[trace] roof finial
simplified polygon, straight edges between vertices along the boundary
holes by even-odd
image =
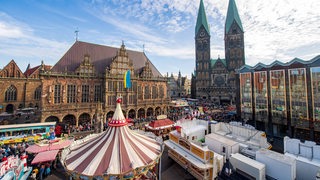
[[[220,59],[220,54],[218,54],[218,59]]]
[[[79,32],[78,28],[77,28],[74,33],[75,33],[76,37],[76,41],[78,41],[78,34]]]
[[[124,45],[124,40],[122,40],[122,45]]]
[[[145,44],[143,44],[143,52],[145,52]]]

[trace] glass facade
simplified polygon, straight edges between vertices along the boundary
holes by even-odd
[[[310,69],[311,73],[311,77],[312,93],[312,103],[314,108],[313,109],[313,119],[315,123],[315,129],[320,130],[320,67],[315,67]]]
[[[265,71],[261,71],[263,72],[255,72],[254,75],[254,92],[255,110],[255,117],[257,121],[269,122],[268,121],[268,103],[267,84],[267,72]]]
[[[288,74],[289,72],[289,91],[290,95],[291,115],[291,121],[292,125],[309,128],[308,115],[308,111],[307,94],[306,73],[305,69],[303,68],[299,68],[297,69],[289,69]]]
[[[248,73],[241,73],[240,76],[240,83],[241,109],[241,116],[245,121],[253,119],[252,118],[252,93],[251,78],[251,74],[250,72]]]
[[[239,86],[238,94],[240,99],[237,102],[237,113],[241,116],[241,120],[245,121],[259,130],[265,131],[269,137],[282,137],[287,136],[299,139],[314,141],[320,144],[320,56],[309,61],[303,61],[300,59],[295,59],[287,63],[284,63],[276,61],[269,65],[259,64],[253,67],[248,66],[244,66],[237,72],[237,82]]]
[[[273,123],[282,124],[287,124],[287,115],[286,110],[287,112],[286,103],[286,95],[285,76],[285,71],[283,70],[273,70],[271,71],[270,72],[270,90],[271,90],[270,94],[271,98],[270,97],[271,103],[271,107],[272,121]]]

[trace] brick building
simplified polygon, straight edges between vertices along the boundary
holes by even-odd
[[[131,118],[142,118],[164,114],[166,113],[170,100],[167,95],[167,79],[163,77],[153,64],[143,52],[126,50],[124,43],[118,48],[77,41],[72,46],[53,67],[47,66],[43,64],[32,69],[28,68],[24,74],[13,60],[6,66],[0,70],[0,79],[1,91],[0,102],[1,112],[14,113],[18,108],[33,107],[40,109],[40,118],[41,122],[50,121],[57,121],[78,125],[85,122],[91,122],[95,119],[102,118],[105,122],[114,114],[116,96],[122,96],[123,100],[122,108],[126,117]],[[128,89],[123,87],[124,73],[130,69],[132,87]]]

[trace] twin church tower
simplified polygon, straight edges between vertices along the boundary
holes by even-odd
[[[234,0],[229,0],[228,10],[226,18],[224,35],[225,47],[225,59],[220,59],[220,56],[216,59],[212,59],[210,53],[210,32],[206,16],[203,0],[200,0],[200,4],[195,31],[195,37],[196,65],[195,72],[192,76],[192,94],[193,98],[206,99],[219,103],[234,103],[236,99],[236,81],[235,70],[239,68],[245,64],[244,41],[244,32],[237,8]]]

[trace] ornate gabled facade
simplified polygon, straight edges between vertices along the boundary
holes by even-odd
[[[115,48],[106,46],[77,41],[73,45],[55,65],[50,69],[43,65],[33,68],[28,68],[24,74],[20,70],[15,72],[24,75],[24,81],[15,77],[7,78],[8,72],[10,77],[11,75],[6,67],[0,71],[1,76],[0,82],[7,85],[4,91],[10,90],[9,86],[14,86],[17,98],[13,99],[9,101],[3,100],[4,112],[9,104],[15,111],[20,103],[24,105],[27,101],[19,94],[28,93],[35,93],[36,89],[41,88],[37,100],[31,99],[30,101],[35,102],[41,111],[41,122],[48,121],[56,121],[68,123],[76,125],[86,122],[92,122],[94,119],[103,118],[105,122],[112,117],[117,95],[123,97],[123,110],[126,117],[131,118],[143,118],[162,114],[166,113],[169,102],[167,95],[167,79],[163,77],[143,52],[132,51],[126,49],[123,43],[120,48]],[[130,69],[132,87],[126,89],[123,84],[124,74]],[[29,81],[34,80],[33,86],[25,86],[27,80]],[[99,108],[99,117],[95,114]],[[16,71],[19,68],[15,66]]]
[[[172,98],[183,98],[190,97],[191,95],[191,83],[190,79],[187,78],[187,76],[183,77],[182,78],[180,70],[178,76],[174,76],[172,73],[171,76],[168,76],[167,74],[168,88],[168,95]]]
[[[230,0],[229,3],[225,26],[225,59],[212,59],[210,55],[210,33],[204,8],[203,0],[201,0],[200,3],[197,21],[195,31],[196,62],[196,68],[194,73],[192,76],[192,97],[200,99],[208,99],[220,104],[224,102],[227,103],[231,103],[235,102],[236,97],[235,70],[245,64],[244,47],[244,33],[240,18],[234,0]]]
[[[15,77],[16,78],[24,78],[24,74],[23,73],[17,65],[14,60],[11,60],[0,72],[0,77],[7,78]]]

